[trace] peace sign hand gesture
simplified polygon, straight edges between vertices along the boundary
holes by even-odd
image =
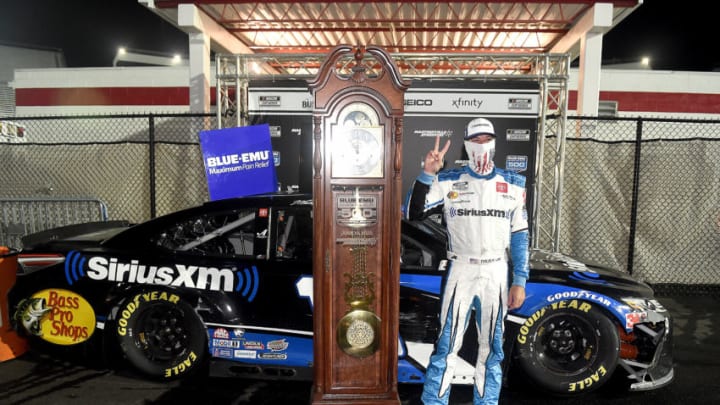
[[[441,151],[439,148],[440,136],[437,135],[434,149],[428,152],[425,158],[424,163],[424,172],[433,176],[442,168],[444,156],[448,150],[450,145],[450,140],[448,139],[445,144]]]

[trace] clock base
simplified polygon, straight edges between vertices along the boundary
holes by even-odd
[[[390,392],[382,395],[352,394],[343,394],[335,393],[331,394],[315,393],[312,398],[312,405],[400,405],[400,400],[397,392]]]

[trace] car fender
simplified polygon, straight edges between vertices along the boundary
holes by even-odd
[[[597,292],[584,289],[556,284],[527,282],[526,287],[526,298],[522,306],[518,309],[509,312],[508,320],[512,322],[520,324],[524,323],[526,319],[531,317],[537,312],[550,305],[557,305],[562,301],[569,301],[586,302],[599,307],[612,316],[628,332],[632,330],[632,322],[629,321],[629,316],[633,311],[629,306],[611,297]]]

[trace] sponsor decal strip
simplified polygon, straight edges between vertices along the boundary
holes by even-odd
[[[234,325],[214,323],[206,323],[206,326],[213,328],[223,328],[257,330],[273,332],[284,333],[289,333],[308,336],[312,336],[314,332],[310,331],[306,331],[291,329],[274,328],[254,326],[242,325]]]

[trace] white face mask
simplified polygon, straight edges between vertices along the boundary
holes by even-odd
[[[495,139],[483,144],[469,141],[464,142],[465,147],[469,160],[469,167],[476,173],[482,175],[486,175],[493,171],[494,165],[493,161],[495,152]]]

